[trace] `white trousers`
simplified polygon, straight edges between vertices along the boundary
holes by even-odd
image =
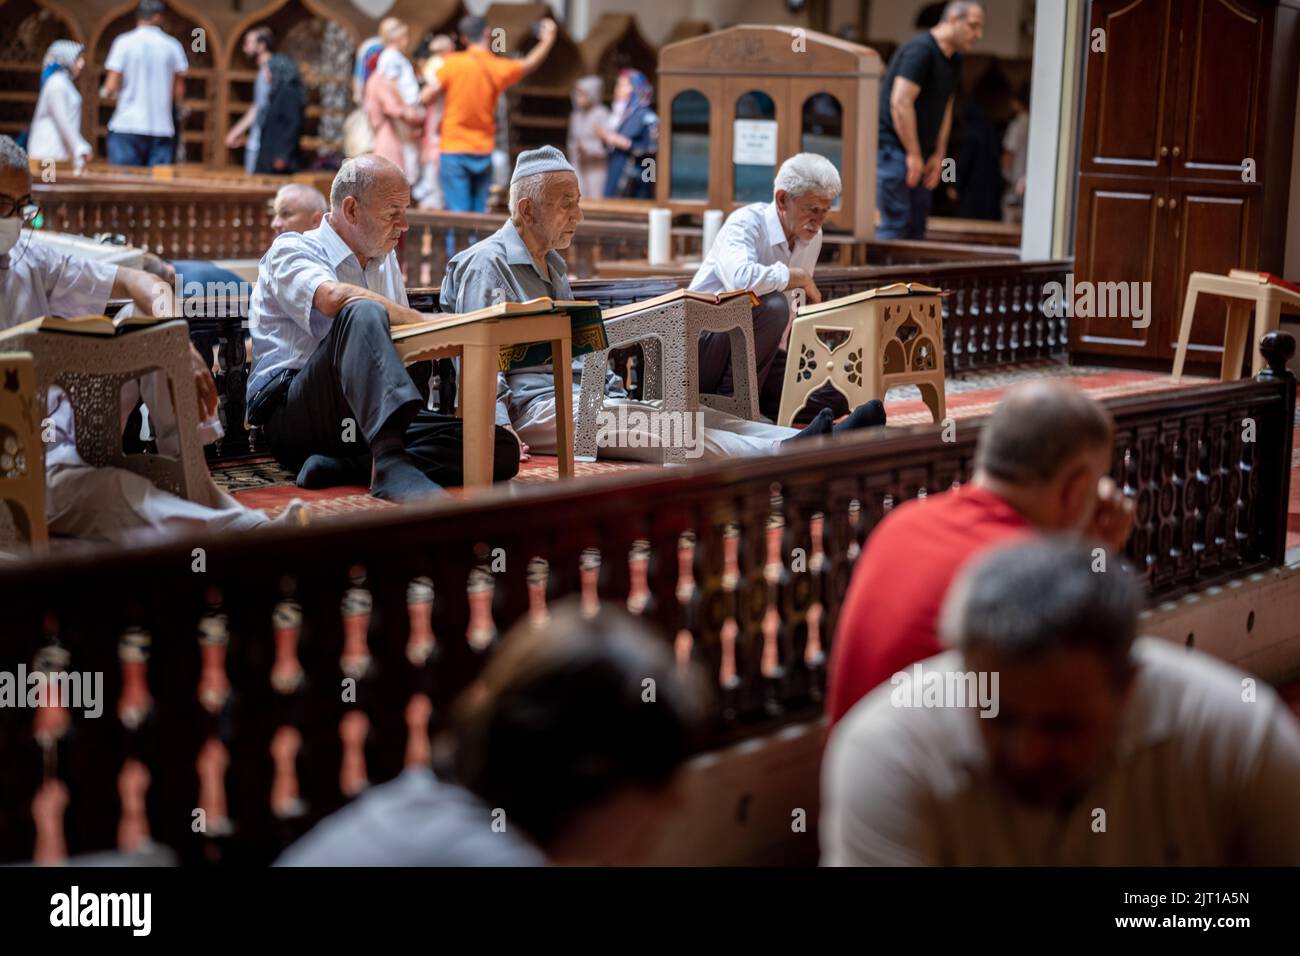
[[[700,424],[698,430],[691,424],[673,422],[670,431],[661,414],[663,405],[659,400],[606,399],[602,410],[602,426],[598,443],[598,458],[663,463],[663,441],[667,438],[684,438],[689,458],[706,461],[726,457],[768,454],[778,450],[780,442],[798,433],[797,429],[743,419],[714,409],[701,408],[695,421]],[[556,454],[554,398],[532,401],[520,420],[512,424],[517,434],[537,454],[552,455]],[[575,416],[578,399],[575,391]]]

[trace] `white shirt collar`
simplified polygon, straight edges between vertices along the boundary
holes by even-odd
[[[328,263],[335,269],[349,257],[353,257],[360,268],[360,263],[354,252],[332,227],[329,221],[329,213],[321,218],[321,224],[314,230],[309,231],[317,233],[317,239],[325,250]]]

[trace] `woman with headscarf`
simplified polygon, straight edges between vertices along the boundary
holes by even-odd
[[[613,105],[607,124],[597,134],[609,150],[605,197],[649,198],[653,196],[653,177],[645,175],[644,159],[657,155],[658,135],[658,119],[651,107],[654,89],[644,74],[631,68],[620,71],[615,88]]]
[[[299,168],[299,140],[308,98],[296,62],[287,54],[275,53],[266,64],[270,75],[269,91],[265,108],[259,112],[257,122],[262,130],[254,172],[262,174],[293,173]]]
[[[45,55],[41,77],[41,85],[28,144],[29,158],[37,160],[74,161],[79,168],[93,155],[93,147],[80,135],[82,98],[74,83],[84,65],[83,46],[72,40],[58,40],[51,44]]]
[[[346,159],[374,151],[374,132],[370,125],[364,105],[366,83],[377,66],[378,59],[383,49],[383,41],[376,35],[363,42],[358,48],[353,76],[353,100],[357,107],[346,117],[343,128],[343,151]]]
[[[609,116],[609,110],[603,103],[603,84],[599,75],[581,77],[575,84],[571,97],[573,105],[568,127],[567,150],[569,160],[576,168],[582,197],[599,197],[604,195],[608,160],[607,151],[598,132],[605,129]]]

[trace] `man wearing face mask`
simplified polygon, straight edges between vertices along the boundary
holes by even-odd
[[[311,488],[369,482],[371,494],[384,500],[411,501],[439,494],[441,485],[463,483],[463,434],[461,420],[428,411],[428,363],[405,369],[391,341],[390,325],[421,321],[427,317],[410,308],[395,248],[406,229],[410,192],[403,170],[388,160],[369,154],[346,160],[332,183],[330,211],[314,230],[281,234],[261,261],[249,312],[255,362],[248,386],[250,424],[261,426],[280,465],[297,472],[299,486]],[[494,461],[496,481],[509,479],[518,471],[519,446],[507,431],[498,428]]]
[[[210,482],[189,501],[162,491],[141,475],[122,469],[89,467],[77,454],[72,409],[60,387],[50,389],[49,416],[55,435],[45,450],[48,525],[52,535],[117,542],[190,529],[245,530],[269,523],[259,511],[244,508]],[[0,136],[0,306],[0,330],[45,316],[72,317],[103,314],[110,299],[128,299],[138,311],[163,318],[173,314],[173,291],[164,281],[144,271],[80,257],[33,240],[31,231],[22,229],[38,212],[31,195],[31,177],[26,153],[7,136]],[[141,397],[150,408],[161,451],[170,453],[172,418],[168,401],[159,400],[160,384],[157,376],[147,376],[123,388],[123,420]],[[201,427],[209,441],[219,436],[216,387],[209,366],[191,344],[190,349]],[[279,521],[302,524],[300,504],[295,504]]]
[[[792,315],[791,300],[796,290],[802,290],[808,305],[822,301],[812,276],[822,247],[822,225],[843,187],[836,166],[820,154],[800,153],[783,162],[774,180],[773,201],[750,204],[731,212],[689,286],[692,291],[711,292],[748,289],[761,299],[753,314],[756,373],[760,392],[760,411],[774,421],[779,409],[786,357],[785,342]],[[732,394],[730,337],[722,333],[704,333],[700,342],[699,372],[701,393]],[[815,414],[820,406],[831,407],[834,418],[848,411],[847,400],[835,390],[819,389],[805,408]]]
[[[862,697],[900,670],[939,651],[936,623],[939,609],[953,579],[969,561],[991,547],[1043,531],[1073,531],[1102,542],[1117,559],[1134,524],[1134,507],[1109,477],[1113,452],[1113,424],[1107,411],[1082,392],[1059,382],[1035,381],[1009,391],[981,430],[976,448],[974,478],[957,489],[903,503],[891,510],[872,532],[856,564],[837,627],[829,671],[828,717],[835,723]]]

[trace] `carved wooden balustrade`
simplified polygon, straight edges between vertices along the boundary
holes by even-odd
[[[191,540],[123,553],[120,549],[0,566],[0,668],[16,674],[20,665],[103,674],[103,712],[0,707],[0,861],[134,846],[144,832],[186,861],[263,862],[366,784],[392,778],[406,763],[428,761],[429,740],[502,631],[565,595],[626,607],[656,623],[680,660],[705,668],[717,690],[710,745],[722,744],[820,713],[830,642],[855,559],[878,520],[900,501],[950,488],[969,476],[979,421],[958,426],[954,442],[943,442],[934,426],[858,436],[770,457],[490,491],[474,500],[357,516],[297,532]],[[1275,332],[1268,341],[1270,368],[1261,378],[1111,401],[1117,427],[1113,474],[1139,499],[1139,527],[1127,550],[1152,602],[1283,561],[1296,382],[1284,369],[1294,342]]]
[[[236,185],[207,187],[166,185],[77,184],[73,183],[44,184],[36,182],[32,192],[43,213],[45,229],[89,236],[107,232],[124,236],[127,242],[168,260],[181,259],[214,260],[260,258],[273,241],[267,204],[275,192],[274,188]]]

